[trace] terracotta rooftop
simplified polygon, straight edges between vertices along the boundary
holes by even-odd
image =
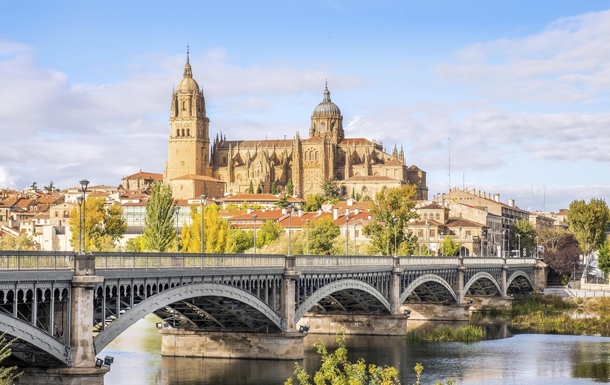
[[[125,177],[125,179],[129,180],[146,179],[162,181],[163,179],[163,174],[154,173],[148,172],[143,172],[141,171],[139,172]]]

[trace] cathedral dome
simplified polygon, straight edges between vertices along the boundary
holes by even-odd
[[[324,92],[324,100],[316,106],[312,114],[315,116],[342,115],[341,114],[339,107],[331,101],[330,94],[328,90],[327,85]]]
[[[189,77],[184,77],[180,82],[177,87],[177,91],[180,92],[187,92],[200,90],[198,84],[193,78]]]

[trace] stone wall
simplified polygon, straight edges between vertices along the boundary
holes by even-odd
[[[290,360],[304,359],[303,343],[304,333],[245,333],[223,332],[203,332],[167,329],[161,329],[162,339],[162,348],[161,352],[163,356],[190,357],[233,358]]]
[[[405,335],[407,331],[407,316],[401,315],[331,315],[308,313],[297,323],[297,329],[301,326],[309,325],[309,333],[316,334],[336,334],[340,329],[344,329],[346,334],[351,335],[386,335],[390,336],[401,335]]]

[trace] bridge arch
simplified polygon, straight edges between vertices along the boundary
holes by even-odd
[[[0,329],[5,330],[9,335],[20,338],[18,341],[22,341],[41,350],[67,365],[72,365],[73,353],[71,348],[44,331],[22,320],[15,318],[8,314],[0,313]]]
[[[281,330],[285,330],[285,326],[280,316],[271,307],[255,296],[247,292],[235,287],[223,284],[215,283],[198,283],[192,284],[176,286],[161,292],[150,297],[136,305],[110,324],[94,338],[94,345],[96,353],[99,352],[115,338],[128,328],[147,315],[157,310],[176,302],[197,297],[218,296],[233,299],[250,306],[261,313]]]
[[[465,286],[463,291],[464,297],[468,292],[471,287],[482,279],[489,280],[497,290],[498,294],[502,295],[503,291],[496,279],[488,272],[478,272],[472,276]]]
[[[392,312],[391,304],[389,302],[379,291],[372,286],[364,282],[351,279],[345,279],[343,280],[335,281],[323,286],[317,290],[302,303],[295,311],[295,323],[298,323],[303,316],[308,311],[324,298],[337,292],[344,290],[353,289],[365,292],[371,295],[379,301],[388,311]]]
[[[525,278],[526,282],[530,287],[532,291],[535,290],[535,286],[532,281],[528,274],[520,270],[516,270],[518,271],[513,272],[509,278],[507,280],[507,288],[510,288],[514,281],[519,278],[521,277]]]
[[[411,282],[401,295],[399,300],[399,304],[402,305],[407,299],[415,290],[417,288],[423,284],[429,282],[433,282],[438,284],[445,288],[449,292],[450,296],[454,299],[456,303],[459,302],[457,294],[454,290],[444,279],[437,275],[433,274],[424,274]]]

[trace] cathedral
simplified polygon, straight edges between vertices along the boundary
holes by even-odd
[[[322,192],[321,185],[326,180],[335,178],[344,197],[355,195],[374,197],[382,188],[399,187],[405,184],[417,185],[417,199],[427,199],[426,172],[413,165],[407,168],[402,145],[399,151],[395,145],[391,154],[385,151],[382,144],[363,138],[345,138],[343,126],[343,117],[338,106],[333,103],[327,85],[323,93],[323,100],[314,108],[309,129],[309,138],[301,138],[298,132],[292,139],[264,140],[229,140],[221,134],[217,135],[210,147],[209,126],[203,91],[193,77],[188,52],[183,78],[173,92],[170,109],[170,130],[168,156],[163,181],[171,186],[175,198],[184,199],[196,198],[203,194],[211,198],[218,198],[225,195],[247,192],[251,185],[265,193],[270,193],[274,182],[278,190],[284,190],[291,180],[294,195],[304,198],[309,195]]]

